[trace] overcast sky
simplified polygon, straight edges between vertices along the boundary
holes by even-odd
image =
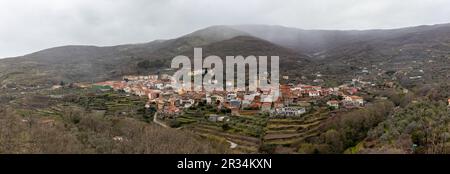
[[[0,0],[0,58],[23,55],[43,49],[63,45],[97,45],[101,46],[147,42],[157,39],[167,39],[177,37],[208,26],[226,24],[263,24],[280,25],[308,29],[359,29],[394,28],[427,24],[450,23],[450,0],[302,0]]]

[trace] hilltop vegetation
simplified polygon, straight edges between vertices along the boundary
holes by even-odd
[[[359,150],[359,153],[416,153],[437,154],[450,153],[450,136],[449,132],[450,124],[450,111],[447,107],[446,103],[429,101],[423,101],[411,104],[407,107],[397,112],[385,121],[381,123],[375,128],[369,132],[367,140],[363,143],[363,147],[368,147]]]

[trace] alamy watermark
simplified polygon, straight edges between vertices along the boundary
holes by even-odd
[[[226,64],[225,69],[223,61],[220,57],[213,55],[203,58],[202,48],[194,48],[194,62],[193,67],[189,57],[181,55],[174,58],[171,64],[171,68],[179,70],[173,75],[173,86],[178,89],[183,89],[187,91],[205,91],[209,92],[216,91],[238,91],[255,92],[259,90],[270,91],[272,96],[279,96],[279,56],[270,56],[270,72],[268,69],[268,56],[250,56],[246,57],[240,56],[226,56],[225,60]]]

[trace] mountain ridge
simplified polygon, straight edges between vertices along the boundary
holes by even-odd
[[[278,26],[256,25],[237,25],[231,26],[221,25],[208,27],[177,38],[166,40],[157,40],[146,43],[111,46],[106,47],[74,45],[51,48],[14,58],[0,59],[0,83],[11,83],[32,84],[36,83],[53,84],[63,81],[71,82],[107,80],[113,78],[118,78],[126,74],[137,74],[156,73],[161,67],[168,66],[168,60],[178,55],[191,53],[195,47],[203,47],[214,50],[211,54],[231,53],[236,54],[240,51],[259,52],[270,55],[281,54],[286,56],[284,60],[293,64],[286,64],[288,71],[294,71],[300,67],[294,67],[299,56],[306,64],[314,63],[304,69],[310,75],[317,72],[328,73],[345,77],[353,73],[355,67],[368,66],[374,63],[387,62],[391,59],[405,61],[415,58],[407,53],[398,54],[398,50],[405,49],[412,50],[418,56],[428,56],[426,47],[430,45],[435,52],[436,56],[446,56],[450,47],[450,24],[439,24],[395,29],[350,31],[332,30],[305,30]],[[272,52],[257,49],[258,45],[264,45],[276,51]],[[234,45],[230,45],[228,41],[234,39]],[[222,46],[231,50],[220,50]],[[252,44],[250,37],[257,43]]]

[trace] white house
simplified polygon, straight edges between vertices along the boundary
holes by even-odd
[[[189,108],[193,106],[195,104],[195,100],[193,99],[184,99],[186,100],[180,99],[180,104],[185,108]]]
[[[157,84],[154,84],[157,89],[163,89],[164,85],[165,84],[159,83],[155,83]]]
[[[327,105],[335,109],[338,109],[339,107],[339,101],[335,100],[331,100],[327,102]]]
[[[237,98],[237,94],[235,93],[231,93],[227,94],[227,99],[228,101],[233,100]]]
[[[362,106],[364,105],[364,99],[362,97],[356,96],[345,96],[345,99],[343,99],[347,102],[350,102],[357,105]]]
[[[314,90],[310,90],[309,92],[308,90],[309,97],[319,97],[320,95],[320,91]]]
[[[211,102],[215,102],[214,103],[218,102],[223,103],[224,102],[224,98],[222,96],[218,95],[214,95],[212,96],[211,97]]]
[[[284,107],[282,108],[274,110],[276,111],[272,114],[275,116],[288,116],[293,117],[300,116],[305,113],[306,113],[306,109],[302,107]]]

